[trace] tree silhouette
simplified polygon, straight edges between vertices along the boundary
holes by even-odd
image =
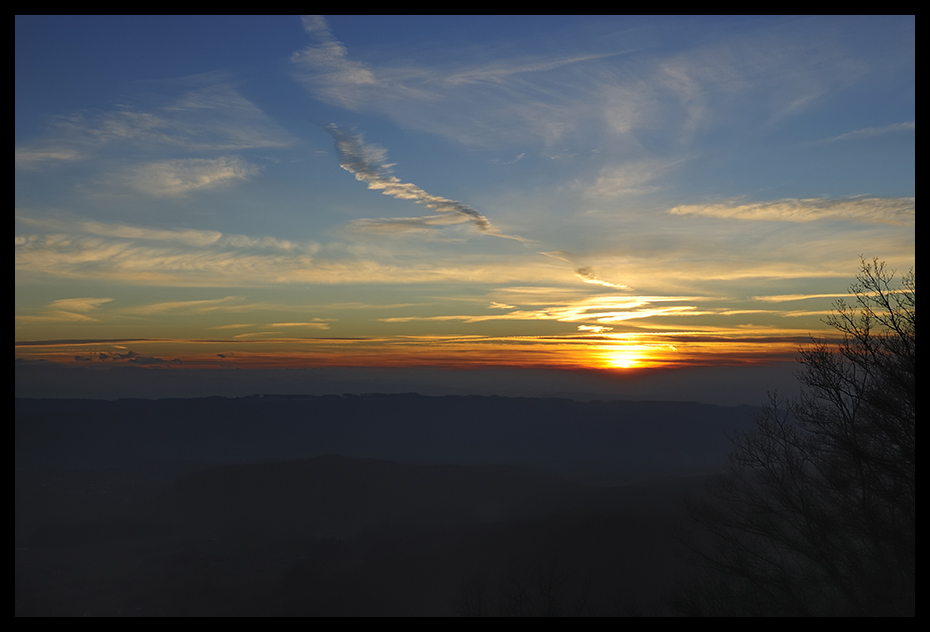
[[[735,438],[727,475],[715,481],[706,498],[690,507],[691,515],[703,529],[701,539],[689,549],[699,570],[688,587],[677,596],[676,608],[684,614],[805,615],[915,615],[915,273],[911,270],[896,287],[895,276],[882,262],[862,260],[857,282],[848,289],[855,302],[837,301],[827,323],[843,335],[839,344],[821,340],[800,351],[802,395],[792,403],[773,396],[753,433]]]

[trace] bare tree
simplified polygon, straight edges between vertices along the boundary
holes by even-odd
[[[849,288],[856,302],[838,301],[826,322],[843,335],[840,343],[816,342],[800,352],[802,394],[796,402],[784,402],[774,396],[751,434],[735,438],[727,475],[714,482],[706,499],[691,507],[691,514],[704,529],[704,539],[691,549],[700,570],[699,580],[678,596],[677,609],[688,614],[811,615],[915,614],[915,334],[916,330],[915,275],[912,269],[895,287],[895,275],[877,260],[862,262],[856,283]]]
[[[481,574],[475,573],[465,578],[462,583],[460,595],[455,601],[455,605],[459,616],[466,617],[476,617],[489,616],[489,611],[487,602],[488,580],[487,574]]]

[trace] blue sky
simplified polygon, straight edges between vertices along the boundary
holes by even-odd
[[[915,17],[600,17],[594,16],[16,17],[16,334],[18,358],[97,363],[150,359],[165,366],[421,366],[425,365],[603,367],[756,363],[787,359],[808,335],[826,332],[821,319],[850,283],[864,254],[905,272],[915,262]]]

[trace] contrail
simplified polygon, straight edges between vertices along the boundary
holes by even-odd
[[[342,168],[355,175],[356,179],[366,183],[369,189],[381,190],[383,194],[400,199],[410,200],[441,212],[456,214],[473,223],[480,231],[497,236],[525,241],[522,238],[504,235],[493,228],[489,220],[469,205],[431,194],[411,183],[403,183],[395,176],[391,175],[390,164],[385,164],[386,153],[382,148],[364,144],[360,136],[349,134],[332,123],[324,128],[334,139]]]

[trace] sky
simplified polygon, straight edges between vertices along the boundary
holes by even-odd
[[[132,366],[157,371],[362,368],[366,369],[579,371],[628,376],[637,371],[770,367],[795,361],[800,345],[832,332],[822,321],[853,281],[863,255],[904,273],[915,264],[915,17],[363,16],[254,17],[18,16],[15,23],[15,357],[18,365],[94,368]]]

